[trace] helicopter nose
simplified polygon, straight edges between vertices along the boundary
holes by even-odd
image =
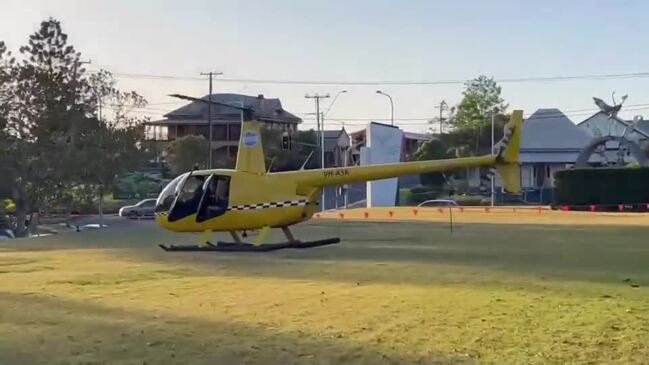
[[[163,227],[167,225],[168,223],[168,212],[166,211],[162,211],[164,212],[156,212],[155,215],[155,219],[156,223]]]

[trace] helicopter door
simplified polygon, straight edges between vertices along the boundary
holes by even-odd
[[[203,192],[196,219],[197,222],[202,222],[217,217],[226,213],[228,208],[230,177],[226,176],[211,175],[205,182],[202,187]]]
[[[203,195],[203,187],[205,180],[205,176],[195,175],[190,174],[182,184],[182,186],[169,212],[168,221],[173,222],[197,213],[200,201]]]

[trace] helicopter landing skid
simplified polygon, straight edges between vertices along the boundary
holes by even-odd
[[[311,248],[339,243],[341,241],[338,237],[313,241],[302,241],[284,242],[267,244],[255,245],[250,243],[222,242],[217,242],[217,245],[208,242],[204,245],[170,245],[168,246],[160,244],[159,247],[168,252],[199,252],[203,251],[214,252],[266,252],[289,248],[298,249],[302,249]]]

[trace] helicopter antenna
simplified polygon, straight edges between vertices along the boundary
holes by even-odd
[[[310,159],[314,152],[314,151],[313,149],[305,160],[300,169],[300,170],[304,170],[306,165]]]

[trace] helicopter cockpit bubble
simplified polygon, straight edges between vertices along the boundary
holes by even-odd
[[[189,173],[185,178],[181,180],[179,184],[175,189],[175,199],[169,211],[167,221],[172,222],[176,221],[197,213],[201,199],[203,195],[203,187],[206,177],[203,175],[196,175]]]
[[[181,183],[190,173],[186,173],[180,175],[171,181],[162,191],[159,195],[156,202],[155,213],[167,213],[171,208],[174,202],[178,192],[179,187],[183,185]]]

